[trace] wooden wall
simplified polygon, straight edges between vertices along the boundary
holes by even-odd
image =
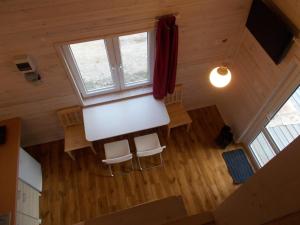
[[[300,184],[300,163],[300,153],[299,149],[300,143],[300,138],[298,138],[293,142],[283,151],[274,158],[261,169],[218,207],[215,212],[215,218],[218,225],[251,225],[274,224],[287,224],[285,223],[274,223],[278,219],[284,221],[284,217],[300,211],[300,194],[299,190]],[[294,217],[288,220],[290,225],[300,224],[294,222],[298,220],[293,220]],[[300,219],[299,216],[294,219]]]
[[[216,0],[145,0],[141,1],[133,0],[105,0],[101,1],[67,0],[62,1],[58,0],[12,0],[0,2],[0,120],[11,117],[20,116],[23,121],[23,132],[22,141],[23,145],[28,145],[40,143],[62,138],[62,132],[55,114],[57,109],[77,104],[80,104],[56,51],[55,44],[66,41],[132,31],[136,31],[154,27],[154,17],[175,12],[179,13],[178,23],[180,28],[180,34],[178,72],[178,81],[184,84],[186,88],[184,98],[184,102],[189,109],[215,104],[215,90],[208,84],[208,74],[212,66],[220,64],[225,57],[230,58],[236,51],[249,9],[251,1],[229,0],[220,1]],[[30,55],[35,61],[41,73],[42,79],[41,83],[35,85],[25,81],[22,75],[17,70],[13,62],[14,57],[21,54]]]
[[[284,0],[286,1],[280,0],[272,0],[281,10],[288,18],[290,20],[294,23],[296,27],[300,28],[300,4],[299,0]]]
[[[216,98],[217,105],[226,122],[232,126],[236,137],[238,140],[241,136],[245,137],[245,133],[253,120],[261,108],[268,100],[273,93],[275,89],[283,80],[287,79],[291,66],[297,58],[300,59],[300,52],[299,39],[297,44],[294,45],[280,65],[276,65],[267,54],[246,27],[243,33],[241,44],[238,51],[233,60],[234,62],[231,66],[233,76],[231,84],[226,88],[219,90],[218,96]],[[284,12],[289,13],[292,15],[287,14],[291,19],[294,18],[294,8],[299,8],[299,1],[288,0],[286,1],[275,1],[280,8],[284,4]],[[296,20],[295,25],[300,20]]]

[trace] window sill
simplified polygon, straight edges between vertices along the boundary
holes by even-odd
[[[113,93],[102,95],[97,96],[84,99],[83,100],[83,105],[84,107],[89,106],[100,104],[117,101],[124,99],[131,98],[148,94],[150,94],[153,92],[152,87],[153,86],[146,86],[148,87],[137,88],[129,90]]]

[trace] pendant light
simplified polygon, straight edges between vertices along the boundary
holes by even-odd
[[[210,74],[209,78],[212,85],[218,88],[222,88],[226,86],[230,83],[231,79],[231,73],[229,69],[225,66],[221,66],[213,69],[210,73]]]

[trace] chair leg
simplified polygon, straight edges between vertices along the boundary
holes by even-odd
[[[142,168],[139,157],[137,157],[138,164],[139,166],[139,168],[142,172]]]
[[[71,152],[67,152],[67,153],[70,157],[71,159],[75,161],[75,157],[74,156]]]
[[[160,162],[163,167],[164,163],[162,156],[162,153],[160,153]]]
[[[132,170],[134,170],[134,168],[133,159],[131,159]]]
[[[110,173],[110,174],[113,178],[114,175],[112,171],[111,165],[109,163],[108,165]]]

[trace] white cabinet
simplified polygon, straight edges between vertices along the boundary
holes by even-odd
[[[21,148],[20,147],[19,167],[19,179],[20,179],[31,185],[31,187],[35,188],[37,191],[42,192],[42,172],[40,163],[37,161],[25,151]]]
[[[16,217],[17,224],[15,225],[34,225],[39,224],[39,199],[40,193],[30,186],[24,182],[19,179],[18,181],[17,198],[17,219]]]

